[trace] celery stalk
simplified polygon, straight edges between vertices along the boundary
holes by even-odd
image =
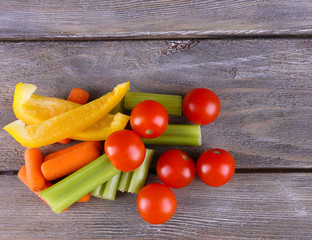
[[[118,190],[123,192],[128,191],[129,185],[132,177],[133,171],[131,172],[122,172],[121,175],[120,182],[119,180]]]
[[[103,193],[105,186],[106,183],[104,183],[100,185],[95,189],[91,192],[90,191],[90,195],[95,197],[102,198],[100,197],[104,194]]]
[[[159,145],[179,145],[200,146],[201,144],[201,132],[200,125],[195,125],[173,124],[169,124],[166,129],[164,133],[160,136],[152,139],[142,139],[144,143],[144,144]]]
[[[146,153],[144,161],[140,166],[140,167],[134,170],[128,190],[128,192],[134,193],[138,193],[144,185],[147,177],[152,160],[155,150],[147,149],[146,148]]]
[[[109,180],[105,183],[105,185],[103,193],[101,198],[103,199],[110,200],[114,200],[116,196],[118,186],[121,174],[122,173],[118,173],[118,174],[114,176]]]
[[[40,196],[44,199],[55,213],[59,213],[74,203],[82,197],[96,188],[120,172],[113,166],[105,154],[98,158],[82,168],[50,187],[40,192]]]
[[[125,95],[124,100],[124,109],[128,110],[132,110],[137,104],[145,100],[153,100],[158,102],[162,104],[166,109],[169,115],[180,116],[182,115],[182,97],[178,95],[157,94],[152,93],[134,92],[129,92]]]

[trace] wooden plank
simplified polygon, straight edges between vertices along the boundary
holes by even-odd
[[[98,0],[94,1],[89,0],[83,1],[71,0],[60,3],[56,1],[39,1],[33,0],[15,1],[1,1],[0,6],[0,39],[5,40],[30,39],[87,39],[92,38],[103,39],[129,38],[133,39],[138,38],[150,39],[155,38],[195,38],[243,36],[311,35],[312,9],[312,3],[308,0],[275,0],[271,1],[229,0],[216,1],[212,0],[182,0],[169,0],[146,1],[134,0],[102,1]]]
[[[312,232],[312,189],[311,185],[312,177],[311,173],[297,174],[236,174],[230,183],[218,188],[207,187],[197,179],[186,188],[174,190],[178,203],[176,212],[173,218],[165,224],[159,225],[150,225],[142,220],[136,209],[136,195],[126,194],[118,194],[116,201],[106,201],[98,199],[92,199],[87,203],[81,203],[74,205],[65,213],[58,215],[54,214],[45,203],[32,193],[14,176],[0,176],[0,187],[2,194],[0,200],[0,230],[2,239],[88,239],[208,239],[310,239]],[[155,175],[150,175],[147,183],[159,181]]]
[[[217,147],[230,151],[235,156],[237,168],[311,168],[312,104],[312,70],[311,66],[312,60],[311,39],[303,39],[263,40],[217,40],[193,42],[147,41],[69,42],[36,42],[0,43],[0,79],[1,83],[0,96],[0,124],[4,126],[15,119],[11,106],[15,83],[20,82],[38,84],[37,94],[66,98],[71,88],[80,87],[90,92],[92,99],[112,89],[116,84],[126,81],[131,81],[131,90],[185,95],[191,88],[200,87],[210,88],[218,94],[222,103],[222,109],[219,117],[214,123],[202,127],[203,143],[201,147],[181,147],[195,159],[205,150]],[[0,170],[18,170],[23,164],[23,148],[3,130],[0,135]],[[185,118],[171,118],[171,123],[188,123]],[[163,151],[170,147],[156,147],[157,151],[156,158]],[[58,146],[44,148],[45,153],[65,146]]]

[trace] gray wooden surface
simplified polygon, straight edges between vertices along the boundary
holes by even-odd
[[[0,103],[1,127],[16,119],[11,109],[15,83],[21,82],[38,84],[38,94],[66,98],[71,88],[80,87],[90,92],[93,99],[112,89],[114,85],[126,81],[131,81],[131,91],[145,91],[159,93],[184,94],[192,88],[203,87],[212,89],[219,95],[222,105],[221,114],[213,124],[202,126],[203,142],[202,147],[182,147],[195,158],[206,149],[216,147],[224,148],[231,152],[237,160],[237,168],[312,168],[312,140],[312,104],[311,100],[312,90],[312,68],[311,49],[312,39],[293,39],[271,40],[260,39],[258,40],[202,40],[188,49],[174,53],[169,51],[173,43],[168,41],[54,42],[0,43],[0,79],[2,86]],[[0,170],[16,170],[23,165],[22,154],[23,149],[8,133],[3,132],[0,139],[4,143],[10,141],[0,149],[1,162]],[[183,118],[173,118],[171,123],[189,123]],[[160,151],[167,147],[158,147]],[[46,150],[51,151],[50,145]]]
[[[90,0],[82,1],[78,0],[60,1],[50,0],[46,1],[28,0],[23,1],[13,0],[0,3],[0,39],[6,40],[27,39],[70,39],[107,38],[164,38],[217,37],[252,36],[308,35],[312,33],[312,2],[308,0],[216,0],[159,0],[155,1],[125,0],[96,1]]]
[[[229,184],[219,188],[207,188],[197,177],[187,188],[174,190],[178,203],[176,212],[173,218],[163,225],[150,225],[142,220],[135,207],[136,201],[136,196],[131,194],[118,194],[116,201],[107,201],[99,199],[92,199],[87,203],[77,203],[69,208],[66,213],[55,215],[39,198],[29,191],[19,181],[16,176],[0,176],[0,187],[2,194],[0,205],[2,209],[0,216],[1,239],[19,238],[46,239],[180,239],[305,239],[311,239],[312,229],[312,206],[311,201],[312,189],[311,184],[312,174],[259,174],[237,174]],[[151,175],[147,183],[159,181],[155,175]]]
[[[312,231],[312,52],[312,2],[307,0],[274,0],[168,1],[164,0],[152,1],[42,1],[0,1],[0,127],[16,119],[11,108],[15,84],[19,82],[38,84],[37,94],[65,98],[73,87],[79,87],[89,91],[92,99],[97,98],[120,82],[131,81],[131,91],[141,91],[185,95],[191,88],[200,87],[210,88],[218,94],[222,104],[220,116],[214,123],[202,127],[203,143],[202,147],[180,147],[196,160],[202,151],[215,147],[226,149],[234,156],[237,169],[232,181],[220,188],[207,187],[197,177],[189,187],[174,191],[178,201],[177,212],[170,221],[162,225],[149,225],[140,218],[135,205],[136,195],[118,193],[116,201],[105,201],[93,198],[87,203],[74,204],[66,213],[56,215],[18,180],[16,173],[23,164],[23,148],[4,131],[0,131],[0,239],[311,239]],[[169,147],[155,146],[156,154],[147,182],[158,182],[154,167],[158,156]],[[64,147],[60,143],[42,148],[45,154]],[[171,117],[171,123],[188,123],[184,118]]]

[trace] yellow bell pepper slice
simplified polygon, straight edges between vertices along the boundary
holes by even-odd
[[[127,83],[120,84],[115,87],[113,91],[93,101],[69,111],[48,119],[40,123],[26,126],[24,122],[20,120],[15,121],[2,128],[10,133],[19,143],[26,147],[40,147],[51,144],[66,138],[70,137],[95,123],[110,111],[120,102],[130,88],[128,81]]]
[[[14,96],[13,101],[13,110],[15,115],[17,119],[21,120],[27,124],[37,124],[42,122],[48,119],[66,112],[71,110],[80,106],[80,104],[57,98],[40,96],[33,94],[37,88],[37,86],[32,84],[18,83],[15,88]]]
[[[19,120],[21,120],[27,124],[35,124],[40,123],[48,119],[71,110],[80,106],[80,104],[57,98],[40,96],[33,94],[37,88],[35,85],[31,84],[18,83],[16,86],[13,101],[13,109],[16,116]],[[117,115],[108,114],[92,125],[78,133],[74,134],[71,138],[76,140],[87,141],[98,141],[105,140],[111,133],[125,128],[129,120],[129,116],[120,113]],[[114,109],[117,114],[117,110],[123,108],[119,105],[123,105],[123,99]],[[118,105],[120,107],[116,109]]]
[[[109,114],[108,114],[103,118],[89,127],[77,133],[70,137],[72,139],[84,141],[97,141],[106,140],[109,135],[114,132],[125,128],[130,118],[130,117],[124,114],[120,113],[116,113],[115,115]]]

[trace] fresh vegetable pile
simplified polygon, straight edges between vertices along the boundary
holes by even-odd
[[[24,155],[25,164],[20,170],[18,174],[19,179],[32,191],[48,204],[55,213],[60,213],[76,202],[88,202],[91,196],[103,199],[114,200],[118,191],[137,193],[137,209],[144,220],[152,224],[160,224],[166,222],[173,216],[177,206],[177,201],[171,188],[183,188],[190,184],[197,174],[204,183],[210,186],[217,187],[225,184],[233,177],[235,169],[234,159],[229,153],[221,149],[210,149],[201,154],[196,164],[188,154],[178,149],[169,149],[159,157],[156,167],[157,175],[163,183],[154,183],[144,186],[155,150],[145,148],[145,144],[180,145],[201,146],[201,134],[200,125],[206,125],[217,119],[220,111],[220,101],[216,94],[209,89],[199,88],[191,90],[182,100],[182,96],[133,92],[128,92],[130,88],[130,82],[117,85],[112,91],[93,101],[88,102],[89,96],[88,92],[78,88],[73,88],[66,100],[35,95],[36,86],[32,84],[26,84],[20,83],[16,85],[13,102],[13,109],[17,120],[4,127],[19,143],[27,148]],[[43,157],[40,147],[56,143],[68,144],[72,139],[83,141],[76,144]],[[177,124],[170,124],[168,115],[180,116],[183,114],[192,124],[187,125]],[[122,109],[131,110],[130,117],[124,114]],[[125,129],[129,121],[131,129]]]

